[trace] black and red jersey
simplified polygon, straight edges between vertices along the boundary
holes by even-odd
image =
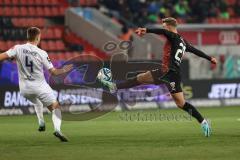
[[[211,59],[211,57],[210,57],[201,51],[197,49],[190,44],[178,34],[173,32],[171,32],[165,29],[147,29],[147,33],[152,33],[164,35],[167,39],[167,41],[164,47],[164,50],[162,60],[163,65],[162,66],[162,71],[164,72],[168,72],[170,69],[175,71],[180,72],[180,66],[183,56],[185,53],[186,52],[190,52],[198,56],[206,59],[210,61]]]

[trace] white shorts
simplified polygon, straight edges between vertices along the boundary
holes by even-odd
[[[51,105],[57,101],[55,94],[54,96],[54,91],[52,89],[48,84],[45,84],[38,87],[29,87],[21,89],[20,91],[22,95],[35,105],[39,105],[39,100],[43,105],[45,107],[47,107]]]

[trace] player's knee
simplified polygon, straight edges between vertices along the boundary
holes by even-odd
[[[152,83],[153,82],[152,77],[149,76],[151,76],[149,71],[145,73],[138,74],[137,79],[140,84]]]
[[[50,111],[51,111],[57,108],[60,108],[60,106],[58,102],[54,102],[53,104],[47,107]]]
[[[143,82],[144,84],[144,78],[145,74],[144,76],[145,73],[140,73],[142,74],[138,74],[137,77],[137,81],[142,84]]]
[[[185,103],[185,101],[183,100],[175,100],[175,102],[177,106],[177,107],[182,108],[184,107]]]

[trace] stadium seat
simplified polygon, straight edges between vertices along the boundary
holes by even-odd
[[[58,55],[55,53],[49,53],[49,55],[48,53],[49,57],[52,61],[58,59]]]
[[[51,5],[51,0],[42,0],[42,4],[47,5]]]
[[[41,28],[45,27],[46,18],[64,16],[67,5],[60,5],[64,4],[58,0],[0,0],[0,25],[7,28],[0,29],[0,35],[2,39],[0,43],[1,50],[6,50],[18,43],[22,43],[26,38],[26,28],[31,26],[35,26]],[[62,52],[58,54],[51,53],[50,57],[61,60],[68,59],[73,57],[79,55],[79,52],[69,52],[62,39],[63,38],[64,26],[51,26],[46,29],[42,31],[42,37],[43,41],[41,41],[40,46],[43,49],[49,52]],[[77,42],[74,44],[82,44],[86,46],[88,53],[92,52],[93,53],[97,51],[94,47],[87,42],[77,37],[72,39],[74,40],[69,39],[70,44],[75,41]],[[89,1],[85,0],[85,2],[88,5],[95,3],[95,0]]]
[[[20,0],[12,0],[12,5],[16,5],[15,6],[20,4],[19,1]]]
[[[65,7],[61,7],[59,8],[59,12],[58,16],[62,16],[66,14],[65,13],[66,8]]]
[[[20,15],[23,16],[27,16],[28,14],[27,8],[25,7],[21,7],[20,10]]]
[[[4,9],[2,8],[0,8],[0,16],[2,16],[6,13],[4,13]]]
[[[7,48],[9,49],[13,47],[16,43],[13,41],[7,41],[6,44]]]
[[[58,53],[57,56],[57,60],[60,61],[65,61],[66,59],[65,54],[63,53]]]
[[[19,19],[15,18],[10,19],[12,20],[12,24],[15,26],[19,25],[18,24],[18,20]]]
[[[63,42],[59,40],[57,41],[56,42],[56,46],[57,50],[64,50],[65,48],[65,46]]]
[[[0,50],[3,52],[7,50],[8,49],[6,43],[4,41],[0,41]]]
[[[54,35],[56,39],[58,39],[62,38],[62,31],[60,29],[56,28],[54,28]]]
[[[40,46],[43,50],[48,50],[48,46],[46,41],[41,41]]]
[[[12,4],[11,0],[5,0],[4,3],[6,5],[11,5]]]
[[[49,0],[51,3],[51,5],[58,5],[59,1],[58,3],[58,0]]]
[[[49,7],[45,7],[43,8],[44,14],[44,16],[48,17],[51,16],[51,11]]]
[[[86,6],[87,5],[85,0],[79,0],[79,4],[82,6]]]
[[[27,22],[28,23],[26,18],[21,18],[19,19],[18,20],[18,25],[17,23],[18,27],[20,27],[28,26]]]
[[[28,7],[28,10],[29,16],[37,16],[36,12],[34,7]]]
[[[21,0],[21,5],[28,5],[28,0]]]
[[[35,0],[28,0],[28,5],[32,5],[30,6],[35,5]]]
[[[60,29],[56,28],[49,28],[45,30],[44,29],[42,36],[43,39],[61,39],[62,37],[61,36],[62,34]]]
[[[47,34],[47,38],[50,39],[54,39],[54,34],[52,29],[47,29],[46,34]]]
[[[40,17],[44,16],[44,11],[42,7],[38,7],[37,6],[36,11],[37,16],[41,16]]]
[[[19,7],[13,7],[12,10],[12,16],[20,16],[20,11]]]
[[[45,19],[41,18],[37,18],[35,22],[36,26],[39,27],[44,27],[45,23]],[[33,24],[32,26],[34,26]]]
[[[51,51],[57,51],[58,49],[55,42],[53,41],[49,41],[47,42],[48,48],[48,50]]]
[[[59,11],[58,7],[52,7],[51,10],[52,16],[58,16],[59,15]]]
[[[10,7],[6,7],[5,6],[4,11],[5,14],[3,15],[8,16],[12,16],[12,8]]]
[[[59,4],[59,1],[57,0],[0,0],[0,5],[16,6],[55,6]]]

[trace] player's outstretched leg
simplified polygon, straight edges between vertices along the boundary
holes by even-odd
[[[109,81],[107,81],[103,79],[99,79],[99,80],[104,86],[108,87],[111,93],[117,92],[116,91],[117,89],[121,89],[130,88],[137,86],[141,84],[150,84],[154,82],[153,77],[152,79],[152,75],[150,71],[147,71],[149,72],[139,74],[135,77],[127,79],[127,80],[122,82],[116,83]]]
[[[52,134],[56,137],[60,139],[60,141],[64,142],[68,142],[68,139],[62,134],[61,129],[62,118],[61,113],[60,107],[58,102],[53,103],[51,106],[47,107],[52,111],[52,119],[54,127],[55,132]]]
[[[187,102],[186,103],[184,97],[183,92],[179,92],[179,93],[172,94],[172,96],[177,106],[185,111],[195,118],[200,123],[203,130],[205,136],[208,137],[211,135],[211,127],[209,122],[205,119],[203,117],[194,106]]]

